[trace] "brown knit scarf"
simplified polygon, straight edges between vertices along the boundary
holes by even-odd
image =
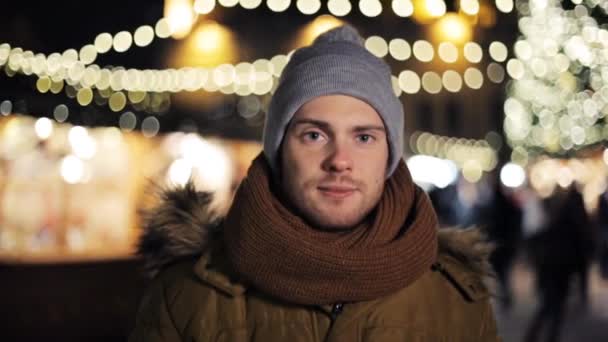
[[[437,258],[437,218],[428,197],[414,184],[405,163],[401,161],[395,173],[388,179],[383,193],[376,209],[369,218],[352,230],[337,232],[326,231],[313,228],[281,204],[271,191],[270,170],[264,156],[260,155],[255,159],[237,193],[233,204],[226,218],[224,239],[228,258],[236,273],[260,291],[289,302],[308,305],[319,305],[375,299],[392,293],[409,285],[420,277]]]

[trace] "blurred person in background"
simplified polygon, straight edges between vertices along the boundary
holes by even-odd
[[[574,185],[568,190],[561,191],[546,201],[549,220],[547,228],[531,237],[528,242],[528,246],[531,262],[536,272],[536,286],[540,301],[540,305],[529,326],[526,336],[525,342],[542,341],[538,338],[544,333],[544,341],[558,341],[572,284],[575,281],[579,286],[580,302],[585,308],[588,302],[587,283],[588,272],[593,254],[593,245],[592,226],[584,204],[583,198]]]
[[[363,341],[499,341],[494,317],[482,276],[488,272],[487,258],[488,250],[475,230],[439,230],[436,215],[426,194],[414,184],[402,156],[404,121],[402,105],[392,90],[390,67],[364,48],[362,39],[352,27],[344,26],[320,35],[311,46],[296,51],[285,68],[269,108],[264,134],[264,151],[254,161],[239,188],[227,216],[222,219],[206,209],[211,195],[196,192],[192,185],[166,192],[163,203],[148,215],[147,230],[141,242],[141,252],[155,277],[143,298],[130,341]]]
[[[513,301],[510,285],[510,273],[520,245],[522,240],[522,226],[523,212],[512,196],[502,186],[500,180],[496,179],[493,188],[493,197],[486,211],[485,217],[482,223],[486,229],[490,241],[495,244],[495,248],[490,257],[490,261],[496,273],[500,290],[500,301],[504,310],[510,309]]]
[[[598,229],[598,253],[600,269],[600,273],[603,279],[608,279],[608,190],[599,196],[598,203],[597,215]]]

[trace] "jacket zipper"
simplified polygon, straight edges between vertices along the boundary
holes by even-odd
[[[343,308],[344,304],[342,303],[337,303],[332,306],[332,309],[330,315],[331,321],[330,319],[330,324],[327,330],[327,333],[325,337],[324,341],[328,341],[328,340],[331,335],[331,331],[335,321],[338,317],[343,311]]]
[[[344,304],[342,303],[335,303],[332,308],[331,315],[332,323],[336,320],[338,316],[342,313]]]

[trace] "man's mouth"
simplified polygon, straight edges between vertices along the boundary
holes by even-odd
[[[357,190],[356,188],[347,186],[333,185],[326,185],[322,186],[319,186],[318,189],[324,196],[334,199],[342,199],[350,196],[354,194]]]

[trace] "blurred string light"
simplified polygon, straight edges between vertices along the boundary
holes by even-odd
[[[65,182],[69,184],[76,184],[81,182],[84,180],[85,172],[85,166],[82,160],[77,157],[73,155],[68,155],[61,160],[60,167],[60,173]]]
[[[567,188],[576,182],[582,189],[582,193],[588,205],[595,202],[600,195],[606,190],[606,165],[602,158],[597,158],[593,157],[587,158],[555,159],[545,157],[541,157],[528,167],[529,171],[529,182],[533,189],[537,191],[541,197],[549,197],[558,187]]]
[[[446,14],[447,7],[443,0],[414,0],[413,5],[413,13],[412,15],[415,20],[421,23],[429,23],[434,20]]]
[[[177,145],[175,158],[167,173],[167,182],[171,184],[184,185],[190,178],[202,189],[212,191],[224,190],[229,189],[233,170],[232,162],[226,150],[219,145],[194,134],[184,134],[176,135],[168,136],[168,140]]]
[[[472,36],[472,29],[470,21],[465,17],[456,13],[449,13],[442,16],[437,22],[432,25],[432,33],[436,40],[441,41],[449,41],[454,43],[461,44],[471,40]]]
[[[513,11],[514,5],[514,0],[496,0],[495,2],[498,10],[504,13],[509,13]]]
[[[102,68],[94,63],[98,56],[110,51],[125,52],[134,46],[143,47],[149,45],[156,38],[181,37],[191,30],[196,15],[210,13],[217,5],[231,7],[237,4],[251,10],[262,4],[260,0],[223,1],[207,0],[172,0],[166,2],[165,15],[154,26],[144,25],[137,28],[133,33],[122,31],[116,34],[104,33],[97,35],[92,44],[87,44],[78,50],[68,49],[62,53],[38,54],[5,44],[0,44],[0,63],[9,75],[19,72],[37,75],[36,87],[38,91],[58,93],[64,88],[69,98],[75,98],[80,105],[87,106],[94,101],[99,104],[108,104],[111,110],[117,112],[123,111],[128,103],[135,104],[144,100],[147,93],[181,92],[186,91],[192,92],[200,90],[245,96],[252,94],[263,95],[273,90],[289,55],[276,55],[268,60],[262,59],[253,63],[223,64],[213,68],[187,67],[178,69],[152,70],[127,69],[123,67]],[[480,63],[482,54],[481,47],[473,42],[466,43],[461,53],[453,42],[441,42],[436,49],[427,41],[417,41],[411,44],[400,38],[388,40],[378,36],[372,36],[366,40],[366,47],[379,57],[389,56],[400,61],[413,57],[422,62],[431,62],[436,55],[446,63],[455,63],[461,54],[469,63]],[[467,71],[463,77],[450,73],[444,77],[433,72],[423,74],[421,86],[430,93],[438,93],[443,87],[449,91],[460,88],[459,81],[460,77],[471,89],[478,89],[483,83],[477,72]],[[346,15],[353,8],[348,0],[331,0],[328,4],[331,13],[337,16]],[[379,0],[361,0],[358,7],[368,16],[377,16],[383,9]],[[410,16],[415,6],[408,0],[393,0],[392,7],[399,16]],[[445,14],[443,0],[432,0],[421,5],[430,15],[437,16]],[[321,5],[318,0],[299,0],[295,5],[306,13],[315,13]],[[396,94],[416,92],[416,80],[410,87],[401,87],[400,77],[392,76]],[[291,5],[291,0],[269,0],[267,6],[277,12],[286,10]],[[462,38],[458,25],[451,24],[447,15],[443,30],[458,35],[447,38],[457,42]],[[197,30],[201,49],[218,45],[216,39]],[[505,75],[500,66],[493,66],[487,70],[489,79],[498,84]],[[500,46],[501,42],[495,42],[499,46],[491,56],[498,62],[506,60],[505,52]],[[238,65],[241,73],[237,76],[234,71]],[[467,2],[463,2],[463,7],[472,6]],[[333,23],[325,29],[338,25]],[[96,91],[103,95],[97,97]]]
[[[421,89],[431,94],[437,94],[444,88],[449,92],[455,93],[461,91],[465,85],[472,90],[480,89],[484,82],[484,77],[482,72],[478,68],[471,67],[466,69],[463,75],[454,70],[447,69],[441,74],[431,71],[424,72],[421,76],[414,71],[410,70],[404,70],[396,77],[397,85],[404,94],[417,94]]]
[[[178,39],[185,38],[190,32],[194,23],[196,16],[194,5],[193,5],[191,0],[164,0],[164,18],[166,18],[172,37]],[[199,4],[197,8],[201,9],[201,5]]]
[[[500,179],[503,185],[507,187],[513,188],[517,188],[524,184],[526,179],[526,174],[524,168],[517,164],[511,163],[506,163],[502,168],[500,172]]]
[[[289,59],[289,55],[276,55],[269,60],[260,59],[252,63],[243,62],[236,65],[226,63],[213,67],[187,67],[178,69],[150,70],[125,69],[121,67],[115,67],[111,69],[102,69],[94,65],[87,67],[82,73],[81,84],[75,83],[64,88],[68,96],[76,98],[78,103],[83,106],[89,105],[95,100],[99,104],[107,104],[113,112],[123,111],[129,103],[133,105],[142,103],[150,93],[173,93],[185,91],[191,92],[200,90],[245,96],[252,94],[261,96],[271,92]],[[430,94],[437,94],[444,88],[453,93],[462,88],[463,84],[472,89],[479,89],[483,84],[484,77],[476,67],[468,67],[463,75],[456,76],[453,72],[448,70],[446,75],[440,75],[434,72],[427,72],[420,76],[407,69],[393,77],[396,94],[415,94],[422,88]],[[423,62],[431,62],[435,56],[435,50],[430,42],[422,40],[417,41],[410,45],[406,40],[399,38],[388,41],[378,36],[372,36],[365,40],[365,46],[377,56],[392,56],[398,60],[405,60],[413,57]],[[441,42],[436,53],[443,62],[454,63],[459,57],[459,50],[452,42]],[[482,51],[478,44],[471,42],[464,45],[462,52],[465,59],[472,63],[478,63],[481,59]],[[501,65],[494,63],[487,70],[489,79],[493,82],[501,83],[505,73]],[[37,83],[38,90],[44,92],[49,91],[55,83],[48,76],[42,76]],[[63,80],[59,85],[63,88]],[[64,120],[60,116],[57,120]],[[500,59],[500,54],[495,58]]]
[[[0,114],[4,116],[7,116],[12,113],[13,107],[12,102],[9,100],[5,100],[0,103]]]
[[[411,173],[413,180],[418,184],[428,189],[431,185],[442,189],[454,183],[458,178],[458,167],[451,161],[426,155],[415,155],[407,159],[407,166]]]
[[[97,151],[96,141],[90,136],[88,130],[81,126],[73,126],[69,131],[68,136],[68,140],[73,152],[78,158],[87,160],[93,158]]]
[[[478,140],[459,138],[441,136],[432,134],[425,132],[416,132],[410,136],[410,148],[413,153],[436,157],[442,159],[450,160],[455,163],[458,168],[463,170],[463,174],[467,180],[474,181],[478,180],[477,176],[481,177],[482,173],[491,171],[496,167],[497,161],[497,151],[485,140]]]
[[[53,131],[53,121],[45,117],[44,117],[42,118],[37,119],[34,126],[36,134],[37,135],[39,139],[44,140],[48,139],[51,135]]]
[[[536,151],[554,153],[562,153],[592,145],[608,138],[608,125],[605,118],[608,113],[608,53],[608,31],[589,15],[595,7],[601,7],[605,13],[608,1],[578,3],[573,9],[564,9],[558,0],[533,0],[526,6],[518,6],[521,15],[519,25],[522,36],[514,45],[515,57],[508,60],[506,69],[513,82],[504,105],[504,128],[509,144],[519,151],[518,156],[524,155],[521,151]],[[494,53],[502,57],[502,53],[493,48]],[[501,76],[492,70],[493,76]]]
[[[478,14],[480,9],[480,6],[478,0],[460,0],[459,5],[463,13],[473,16]]]

